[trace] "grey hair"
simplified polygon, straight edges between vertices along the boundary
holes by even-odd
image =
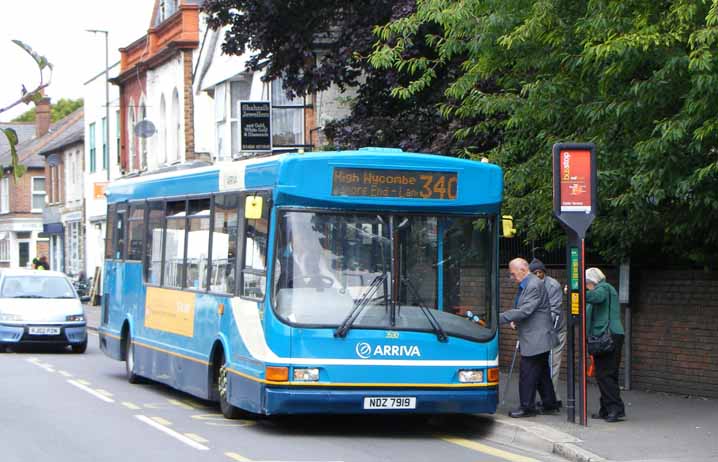
[[[607,279],[605,275],[600,269],[593,267],[586,269],[585,277],[586,281],[591,283],[595,285]]]

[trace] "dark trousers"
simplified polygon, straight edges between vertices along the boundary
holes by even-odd
[[[533,356],[521,356],[519,392],[521,408],[525,410],[535,410],[535,397],[537,390],[545,408],[551,408],[557,405],[555,392],[551,378],[549,362],[549,351],[541,354]]]
[[[624,404],[620,396],[619,379],[619,364],[620,366],[624,335],[612,335],[614,341],[615,347],[613,351],[602,355],[594,355],[595,376],[600,392],[600,408],[599,413],[604,416],[610,413],[625,413],[625,409]]]

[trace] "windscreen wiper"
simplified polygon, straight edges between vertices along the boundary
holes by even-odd
[[[418,303],[420,308],[426,317],[440,342],[447,342],[448,338],[445,332],[431,311],[431,309],[426,306],[418,291],[409,279],[407,277],[400,279],[412,292]]]
[[[376,276],[370,285],[364,292],[355,302],[352,310],[337,328],[334,332],[334,337],[345,337],[347,333],[361,312],[368,304],[380,286],[382,287],[386,278],[386,273],[381,274],[383,275]]]

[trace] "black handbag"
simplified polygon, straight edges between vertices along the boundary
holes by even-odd
[[[592,335],[587,337],[587,350],[590,355],[600,355],[612,352],[615,347],[614,341],[610,330],[611,312],[611,297],[609,293],[609,314],[608,323],[602,333],[596,336]]]

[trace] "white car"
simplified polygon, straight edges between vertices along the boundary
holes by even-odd
[[[75,353],[85,353],[87,345],[86,317],[79,298],[69,278],[61,272],[38,270],[16,270],[0,270],[0,351],[9,346],[23,344],[37,344],[70,346]]]

